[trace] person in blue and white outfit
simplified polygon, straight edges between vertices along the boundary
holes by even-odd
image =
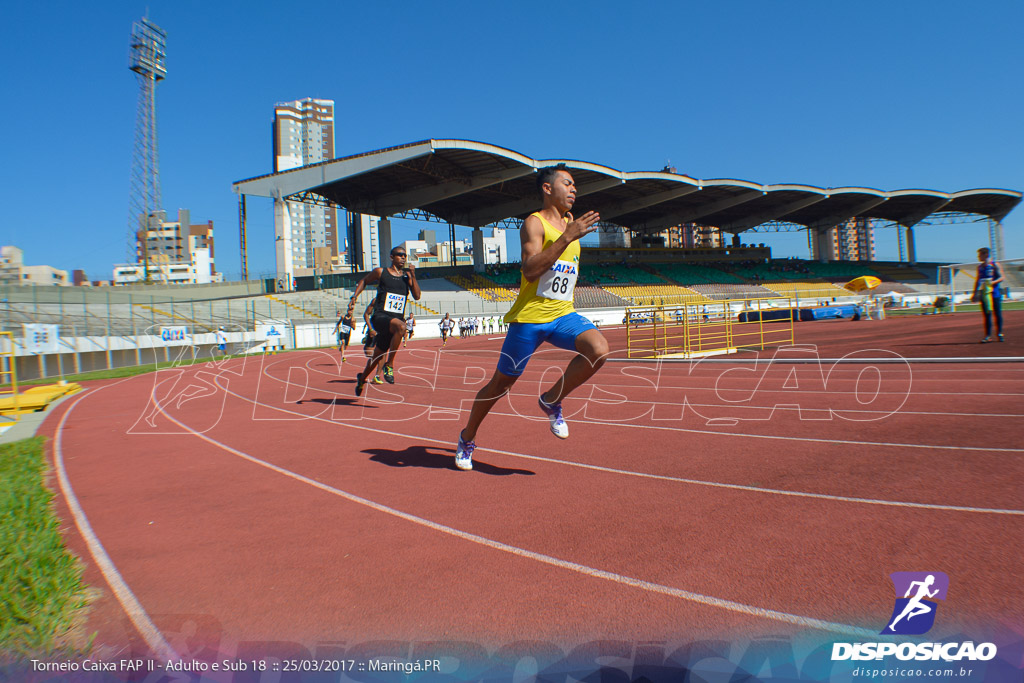
[[[999,264],[992,259],[988,248],[980,248],[977,253],[979,262],[972,300],[979,303],[984,317],[985,335],[980,343],[991,343],[992,323],[993,316],[995,319],[998,342],[1004,342],[1002,327],[1003,322],[1001,308],[1003,274]]]

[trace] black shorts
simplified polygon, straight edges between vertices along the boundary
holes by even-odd
[[[393,336],[390,323],[393,319],[403,320],[400,316],[383,312],[374,314],[371,319],[371,323],[376,333],[376,348],[380,350],[389,350]]]
[[[351,332],[346,332],[344,333],[339,333],[337,336],[339,346],[347,346],[350,342]]]

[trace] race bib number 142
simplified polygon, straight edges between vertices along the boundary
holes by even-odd
[[[387,297],[385,303],[384,310],[388,312],[402,314],[404,313],[406,300],[406,296],[392,293],[387,293]]]

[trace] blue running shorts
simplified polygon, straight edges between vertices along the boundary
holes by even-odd
[[[559,348],[575,351],[575,340],[581,333],[597,328],[590,320],[574,311],[547,323],[512,323],[508,325],[508,331],[502,347],[502,353],[497,365],[497,370],[505,375],[517,377],[523,373],[530,358],[539,346],[545,341]]]

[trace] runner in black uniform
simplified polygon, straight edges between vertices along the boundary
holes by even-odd
[[[372,326],[372,316],[374,309],[374,302],[371,302],[364,311],[364,329],[363,350],[366,358],[372,358],[374,354],[376,343],[375,337],[376,333]],[[370,381],[374,384],[380,385],[384,383],[381,375],[383,370],[378,366],[376,373]]]
[[[420,299],[421,291],[415,276],[415,268],[406,264],[407,256],[404,247],[395,247],[391,252],[392,264],[388,269],[376,268],[358,283],[349,306],[349,312],[353,309],[356,298],[369,285],[378,283],[378,290],[371,322],[376,334],[376,344],[373,356],[369,359],[363,372],[358,374],[356,380],[355,395],[361,395],[365,382],[364,378],[372,376],[374,368],[384,359],[384,379],[389,383],[394,384],[393,361],[406,331],[405,314],[407,301],[410,291],[415,301]]]
[[[362,341],[364,348],[364,355],[368,358],[372,358],[376,342],[375,337],[376,333],[372,326],[371,321],[375,303],[371,302],[367,307],[363,314],[364,324],[363,332],[364,336]]]

